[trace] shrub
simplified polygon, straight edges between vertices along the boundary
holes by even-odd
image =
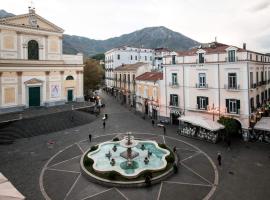
[[[121,140],[117,137],[116,137],[112,139],[114,140],[112,141],[116,141],[114,142]]]
[[[158,145],[160,148],[167,149],[167,146],[165,144],[161,143],[158,144]]]
[[[175,160],[174,156],[171,152],[166,158],[166,161],[169,163],[173,163]]]
[[[109,171],[111,172],[108,172],[108,179],[113,180],[115,180],[117,176],[117,172],[113,171]]]
[[[90,148],[90,152],[94,151],[98,149],[98,145],[94,145],[96,146],[93,146]]]
[[[93,165],[94,161],[86,156],[84,160],[84,165],[88,167],[92,165]]]

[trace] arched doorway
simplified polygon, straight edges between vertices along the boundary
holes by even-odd
[[[39,60],[39,47],[38,42],[34,40],[30,40],[28,43],[28,59],[31,60]]]

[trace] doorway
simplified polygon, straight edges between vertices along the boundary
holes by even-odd
[[[41,106],[40,105],[40,87],[29,87],[29,107]]]
[[[68,89],[67,92],[67,100],[68,102],[72,102],[73,100],[73,90],[72,89]]]

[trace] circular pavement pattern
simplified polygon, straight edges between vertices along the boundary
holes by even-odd
[[[106,200],[110,199],[117,200],[136,200],[141,199],[154,200],[193,199],[209,199],[215,191],[218,184],[218,172],[215,164],[207,154],[195,146],[176,138],[166,136],[144,133],[132,133],[136,138],[149,139],[155,140],[159,143],[165,143],[171,147],[177,146],[177,152],[180,158],[180,164],[178,172],[166,180],[158,184],[145,188],[120,188],[116,187],[110,188],[91,182],[81,174],[80,165],[80,159],[83,153],[87,151],[91,146],[102,142],[110,140],[117,135],[125,134],[123,133],[116,133],[93,137],[91,144],[86,140],[80,141],[73,144],[60,151],[50,158],[43,168],[41,173],[39,182],[41,191],[46,200]]]

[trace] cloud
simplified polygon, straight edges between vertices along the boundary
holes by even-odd
[[[257,4],[250,8],[250,11],[258,12],[266,9],[270,6],[270,1],[268,0],[266,1],[264,1]]]

